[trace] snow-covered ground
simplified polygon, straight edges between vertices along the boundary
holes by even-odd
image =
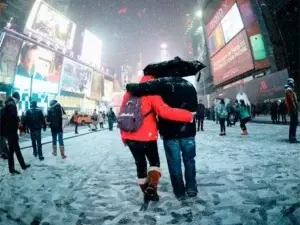
[[[34,158],[30,149],[25,149],[23,153],[25,160],[33,166],[18,176],[11,176],[8,172],[6,161],[0,161],[0,225],[27,225],[31,224],[56,225],[85,225],[89,224],[100,225],[129,224],[163,225],[170,224],[215,225],[235,225],[239,224],[248,225],[261,224],[284,225],[300,223],[300,206],[294,203],[299,202],[300,192],[300,144],[291,145],[286,142],[288,127],[259,124],[248,124],[250,136],[244,137],[240,136],[240,131],[238,127],[228,129],[226,137],[219,137],[219,126],[206,121],[204,133],[197,133],[197,177],[199,194],[197,198],[181,202],[177,200],[173,196],[162,143],[159,143],[163,175],[159,188],[161,199],[158,203],[150,203],[148,210],[144,212],[139,211],[142,203],[142,197],[139,189],[135,181],[136,173],[134,161],[128,149],[121,143],[118,131],[110,132],[106,130],[65,141],[68,158],[64,161],[51,156],[51,145],[44,145],[45,161],[41,162]],[[20,169],[18,163],[16,169]]]

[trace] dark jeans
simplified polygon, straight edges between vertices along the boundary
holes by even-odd
[[[98,123],[100,124],[100,128],[103,128],[103,122]]]
[[[199,116],[201,117],[196,117],[197,121],[198,129],[197,128],[198,132],[201,128],[201,131],[205,130],[203,129],[204,121],[204,117]]]
[[[187,138],[170,140],[164,140],[164,147],[166,155],[170,176],[174,194],[178,197],[184,196],[186,191],[189,192],[198,192],[197,188],[196,177],[196,171],[195,162],[196,150],[195,139],[196,138],[192,137]],[[186,185],[184,185],[181,164],[181,154],[182,156],[185,169],[185,179]]]
[[[283,123],[287,123],[287,121],[286,114],[284,113],[282,114],[281,115],[282,121]]]
[[[19,142],[19,138],[17,133],[15,134],[10,135],[7,137],[9,149],[8,156],[8,161],[9,171],[12,172],[15,170],[14,159],[14,153],[15,153],[20,165],[22,169],[25,169],[26,167],[26,165],[20,149]]]
[[[62,148],[64,146],[63,135],[63,133],[61,132],[53,132],[52,130],[52,140],[53,146],[57,146],[57,138],[58,140],[59,144]]]
[[[78,131],[78,122],[75,122],[75,132],[77,135]]]
[[[111,119],[109,119],[108,122],[109,130],[112,131],[113,129],[113,122],[115,122]]]
[[[224,118],[220,118],[220,129],[221,133],[226,133],[226,128],[225,123],[226,119]]]
[[[42,149],[41,136],[41,130],[30,130],[32,144],[33,150],[33,155],[36,156],[37,156],[38,154],[39,158],[43,157]]]
[[[289,140],[291,141],[295,141],[296,139],[296,133],[298,122],[298,113],[295,113],[291,115],[290,118],[290,123],[289,136]]]
[[[148,177],[147,176],[147,160],[149,161],[150,167],[160,167],[160,158],[159,160],[157,141],[142,142],[136,141],[126,141],[127,144],[134,158],[136,166],[137,172],[137,176],[139,179]]]
[[[241,119],[240,126],[243,131],[247,130],[246,123],[249,122],[250,118],[249,117],[247,118]]]

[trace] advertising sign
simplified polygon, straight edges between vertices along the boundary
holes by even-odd
[[[236,0],[223,0],[220,6],[216,11],[214,15],[211,20],[210,20],[206,26],[207,37],[209,35],[210,35],[219,24],[223,18],[231,8],[234,5],[235,1]]]
[[[93,70],[76,62],[67,58],[64,58],[63,66],[62,71],[61,86],[60,90],[63,91],[71,92],[79,94],[85,94],[86,96],[90,96],[91,92],[92,71]]]
[[[110,102],[112,101],[113,89],[113,81],[112,81],[105,79],[104,80],[104,100]]]
[[[30,90],[31,78],[32,80],[32,92],[43,92],[52,93],[56,94],[58,91],[60,79],[62,63],[63,57],[50,51],[40,47],[32,44],[28,42],[24,42],[21,50],[17,67],[16,72],[14,87],[23,90],[25,89]]]
[[[90,97],[97,100],[100,100],[101,96],[101,80],[100,73],[99,73],[95,71],[93,71],[91,87],[91,92]]]
[[[208,38],[208,42],[210,53],[211,57],[212,56],[222,48],[225,44],[224,36],[223,31],[220,23],[213,32]]]
[[[225,41],[227,43],[237,34],[243,29],[244,25],[238,8],[237,4],[234,4],[230,10],[228,12],[223,18],[221,22],[223,30]]]
[[[38,38],[38,39],[43,38],[47,41],[49,41],[53,43],[72,50],[74,38],[75,33],[76,25],[54,9],[44,2],[40,0],[37,0],[34,5],[28,18],[27,22],[25,26],[24,33],[27,34],[31,33],[32,36]]]
[[[13,38],[7,34],[5,34],[4,38],[1,45],[0,54],[0,83],[3,83],[8,85],[12,84],[14,79],[16,68],[16,67],[18,60],[18,55],[20,51],[22,45],[22,41],[19,39]]]
[[[212,68],[214,76],[214,83],[219,84],[231,79],[250,70],[254,68],[251,51],[246,33],[244,29],[221,50],[211,59]]]
[[[102,47],[102,42],[98,37],[87,30],[85,30],[84,33],[82,50],[81,57],[82,60],[88,64],[93,66],[96,68],[100,68],[101,63]]]
[[[242,96],[250,102],[255,104],[266,100],[282,98],[285,96],[285,83],[288,78],[288,74],[287,70],[283,70],[277,72],[248,82],[235,87],[229,88],[218,93],[218,96],[224,98],[236,99]]]

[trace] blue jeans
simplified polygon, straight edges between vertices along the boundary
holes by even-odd
[[[164,147],[166,155],[170,176],[174,194],[178,197],[181,197],[185,195],[185,192],[194,192],[198,193],[196,179],[196,173],[195,160],[196,152],[195,137],[191,137],[187,138],[170,140],[164,140]],[[184,185],[181,164],[181,153],[182,155],[183,161],[185,169],[185,177],[186,185]]]
[[[56,133],[58,132],[52,132],[52,140],[53,146],[56,146],[57,144],[57,139],[58,137],[59,146],[63,147],[64,145],[63,137],[63,133],[61,132]]]

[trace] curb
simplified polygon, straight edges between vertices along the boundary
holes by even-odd
[[[66,140],[74,138],[83,136],[93,133],[104,131],[104,130],[108,130],[110,128],[102,128],[104,129],[93,131],[92,131],[85,133],[72,136],[64,138],[63,140]],[[32,145],[28,146],[22,147],[20,148],[21,150],[25,149],[32,148]],[[43,142],[42,145],[46,145],[52,143],[52,141],[45,141],[47,142]]]

